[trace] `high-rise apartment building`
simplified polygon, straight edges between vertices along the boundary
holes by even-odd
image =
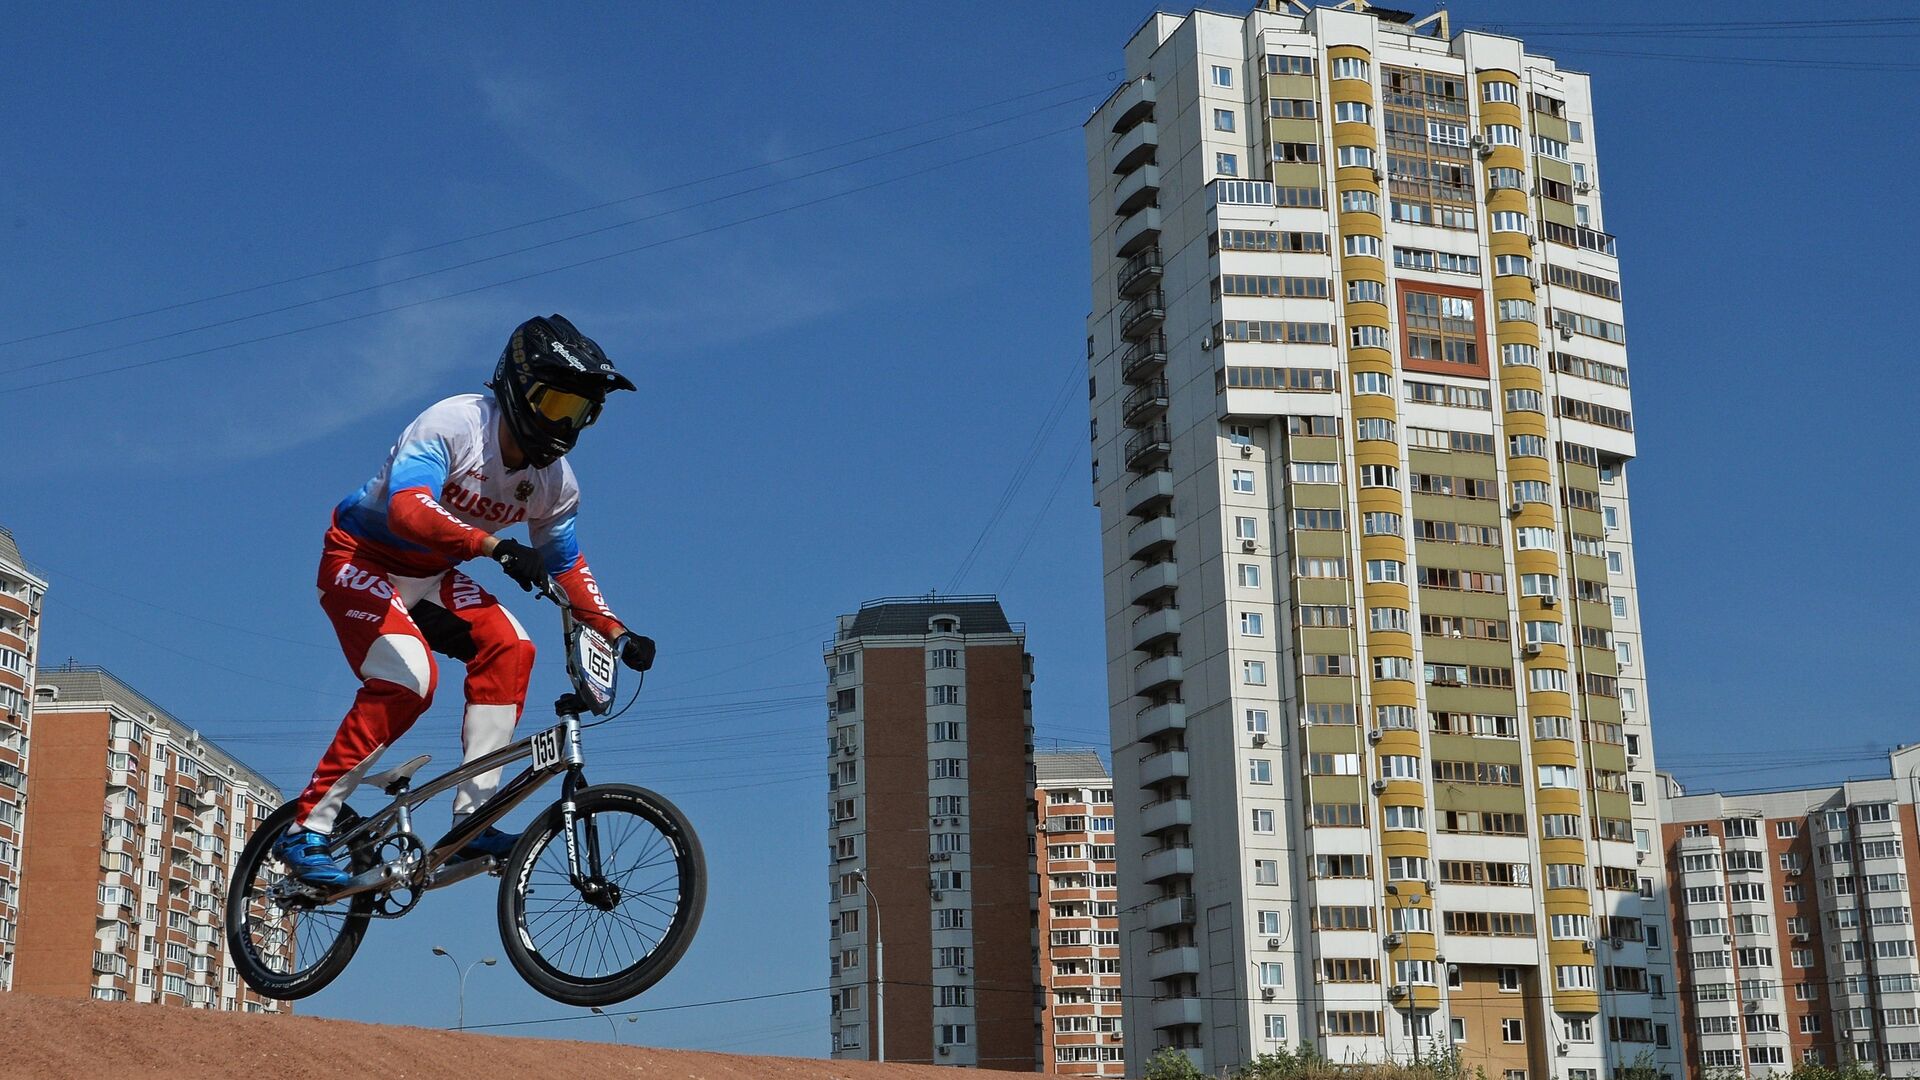
[[[1038,1050],[1033,897],[1031,662],[1022,625],[1011,623],[990,595],[875,599],[839,619],[837,634],[825,646],[828,682],[830,928],[833,1056],[1032,1071]]]
[[[1124,1076],[1124,1044],[1116,883],[1112,778],[1097,753],[1090,750],[1036,751],[1034,805],[1036,826],[1038,971],[1041,979],[1041,1071],[1088,1077]]]
[[[20,912],[19,892],[23,862],[22,850],[28,790],[27,778],[40,611],[47,582],[26,564],[10,531],[0,526],[0,990],[11,989]]]
[[[259,996],[239,981],[225,945],[223,899],[236,861],[255,826],[282,801],[276,786],[103,668],[72,665],[41,670],[36,693],[33,769],[29,781],[31,813],[26,841],[31,871],[22,884],[22,912],[15,989],[46,995],[176,1004],[227,1010],[281,1011],[285,1005]]]
[[[1664,855],[1669,881],[1688,1072],[1763,1075],[1786,1072],[1801,1063],[1858,1061],[1888,1077],[1920,1076],[1920,958],[1916,958],[1913,910],[1920,905],[1920,888],[1910,875],[1920,864],[1920,743],[1893,749],[1887,778],[1762,793],[1684,793],[1671,783],[1663,787]]]
[[[1635,449],[1614,237],[1605,232],[1589,80],[1503,36],[1448,32],[1444,14],[1420,20],[1351,0],[1334,9],[1275,3],[1244,16],[1154,14],[1126,46],[1126,80],[1086,123],[1094,307],[1087,324],[1097,503],[1101,507],[1129,1071],[1161,1047],[1182,1047],[1209,1073],[1284,1044],[1310,1044],[1335,1060],[1398,1058],[1452,1044],[1491,1078],[1592,1080],[1643,1056],[1677,1072],[1678,1044],[1659,861],[1651,733],[1640,671],[1626,471]]]

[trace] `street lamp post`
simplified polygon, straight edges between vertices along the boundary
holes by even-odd
[[[870,902],[873,910],[874,976],[876,986],[875,1031],[876,1061],[885,1062],[885,1006],[884,943],[881,934],[881,919],[879,902],[871,890],[865,870],[861,868],[854,871],[853,876]]]
[[[1420,1028],[1415,991],[1410,976],[1403,985],[1407,999],[1406,1016],[1413,1040],[1413,1065],[1419,1065],[1421,1051]],[[1409,904],[1417,905],[1421,894],[1413,891],[1402,897],[1397,886],[1390,883],[1385,886],[1385,893],[1399,902],[1394,906],[1403,912]],[[1402,947],[1410,949],[1411,941],[1407,931],[1401,930]],[[1389,951],[1390,962],[1394,959]]]
[[[493,966],[497,964],[497,958],[489,957],[478,960],[462,969],[457,960],[449,951],[436,945],[431,951],[435,955],[444,957],[454,964],[458,978],[457,998],[458,1002],[458,1015],[457,1030],[464,1030],[464,985],[467,977],[476,966]]]
[[[613,1039],[616,1044],[620,1044],[619,1028],[615,1023],[613,1017],[605,1012],[603,1008],[594,1006],[589,1008],[593,1014],[598,1015],[607,1020],[613,1035]],[[629,1022],[633,1021],[634,1017],[629,1017]]]

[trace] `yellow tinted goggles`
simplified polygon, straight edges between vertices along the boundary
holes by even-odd
[[[528,396],[528,403],[534,411],[546,419],[578,429],[588,426],[597,418],[601,405],[599,401],[545,384],[534,384]]]

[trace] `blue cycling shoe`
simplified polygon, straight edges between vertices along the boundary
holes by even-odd
[[[519,834],[507,833],[490,826],[486,830],[472,840],[457,853],[455,861],[464,861],[489,856],[503,863],[520,837]]]
[[[288,865],[292,877],[303,884],[321,887],[338,887],[349,882],[352,876],[336,863],[328,850],[328,839],[326,835],[310,829],[291,829],[273,844],[273,855]]]

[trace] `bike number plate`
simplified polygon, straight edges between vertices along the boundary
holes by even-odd
[[[574,654],[571,666],[575,677],[576,687],[588,709],[596,714],[604,714],[613,702],[616,679],[616,655],[608,641],[596,632],[582,626],[575,629]]]
[[[562,763],[565,757],[565,750],[567,735],[567,725],[561,724],[549,730],[535,734],[531,739],[532,759],[532,768],[537,771],[556,766]]]

